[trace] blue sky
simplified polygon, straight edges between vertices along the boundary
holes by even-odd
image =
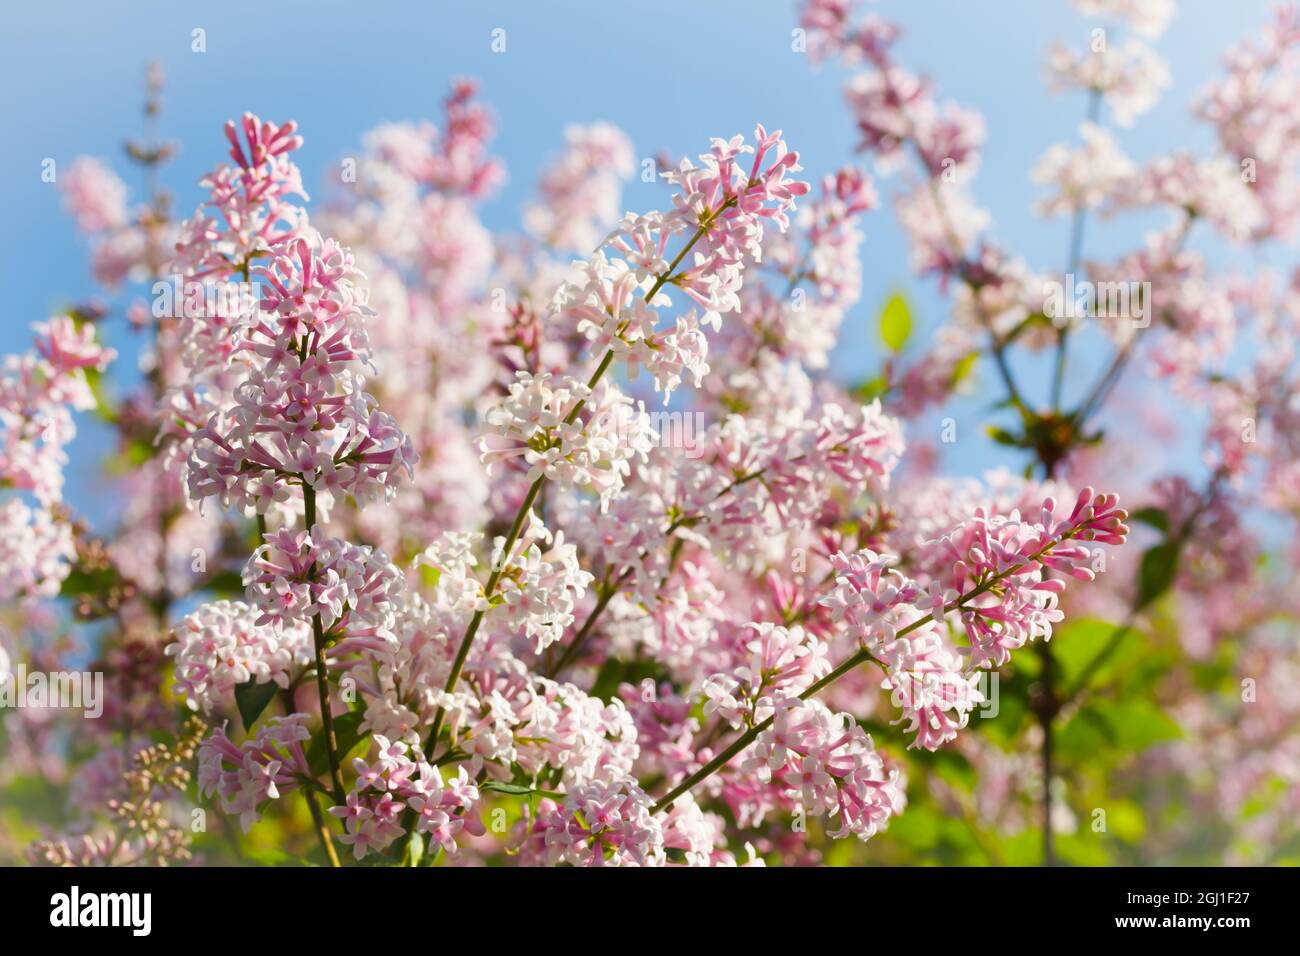
[[[362,133],[382,121],[436,118],[451,77],[476,76],[499,121],[495,151],[508,165],[511,180],[483,211],[490,228],[513,228],[542,166],[559,148],[566,123],[608,120],[628,131],[641,155],[698,153],[712,136],[751,131],[755,121],[783,129],[813,179],[853,159],[854,133],[840,93],[845,74],[833,66],[816,69],[790,48],[795,6],[787,0],[662,0],[654,4],[522,0],[466,3],[344,3],[232,2],[199,6],[154,0],[117,4],[82,1],[12,5],[0,43],[5,139],[0,172],[7,196],[0,231],[0,278],[8,296],[0,349],[15,351],[29,342],[28,326],[61,304],[93,294],[85,246],[75,235],[55,188],[40,181],[41,160],[88,153],[107,159],[138,189],[119,147],[124,137],[139,133],[143,70],[152,59],[163,63],[168,82],[162,132],[183,145],[166,178],[184,215],[199,201],[196,179],[224,155],[221,123],[247,109],[271,119],[296,118],[307,141],[298,157],[308,183],[317,187],[342,156],[355,155]],[[898,55],[908,66],[933,76],[943,94],[983,111],[989,138],[974,194],[995,215],[995,235],[1041,268],[1059,268],[1065,261],[1068,223],[1034,218],[1029,170],[1049,143],[1072,137],[1084,112],[1083,96],[1049,95],[1042,81],[1045,46],[1054,38],[1084,44],[1089,26],[1062,0],[1021,0],[885,2],[875,7],[905,28]],[[1204,148],[1209,135],[1187,112],[1190,99],[1215,74],[1222,47],[1256,29],[1269,15],[1266,0],[1185,0],[1158,48],[1170,63],[1174,81],[1157,108],[1120,135],[1123,147],[1138,160],[1174,147]],[[914,299],[921,335],[943,318],[943,304],[932,288],[909,277],[904,243],[890,212],[867,220],[864,303],[846,322],[834,370],[846,379],[869,375],[879,359],[874,314],[890,290],[903,287]],[[89,468],[105,437],[87,424],[74,449],[69,491],[75,504],[89,505],[99,482]],[[1140,243],[1140,230],[1130,222],[1089,227],[1088,253],[1121,251]],[[961,452],[964,472],[1007,460],[1003,453],[975,443]],[[659,188],[637,183],[624,198],[629,209],[651,206],[663,199]],[[191,31],[206,30],[206,53],[191,53]],[[492,30],[505,29],[506,52],[491,52]],[[1082,368],[1102,357],[1085,354],[1077,360]],[[1029,367],[1030,390],[1042,377]]]

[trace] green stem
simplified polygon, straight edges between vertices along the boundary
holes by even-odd
[[[620,592],[622,584],[631,577],[632,569],[628,568],[612,585],[602,588],[600,597],[578,632],[549,671],[548,676],[553,678],[572,662],[588,637],[596,621],[614,597]]]
[[[1042,779],[1042,792],[1041,797],[1043,866],[1051,867],[1056,865],[1052,816],[1052,782],[1054,775],[1054,751],[1053,724],[1060,707],[1055,688],[1055,677],[1056,665],[1048,644],[1045,640],[1038,645],[1037,650],[1040,659],[1042,675],[1039,700],[1035,709],[1042,736],[1040,751]]]
[[[337,806],[345,803],[345,789],[342,776],[328,683],[328,672],[324,631],[319,611],[312,616],[312,625],[314,642],[316,679],[332,785],[332,796]],[[303,475],[302,482],[304,501],[305,525],[310,534],[316,523],[316,505],[315,490]],[[314,577],[316,568],[314,562],[309,573]]]
[[[342,865],[335,849],[329,828],[314,791],[309,787],[304,787],[302,792],[308,807],[318,839],[331,867],[339,869]],[[282,694],[287,714],[291,714],[295,711],[293,692],[287,689]],[[259,513],[258,520],[264,534],[265,518]]]
[[[484,591],[484,598],[489,601],[494,594],[504,571],[509,562],[511,553],[533,504],[545,481],[545,476],[541,476],[533,482],[518,511],[503,546],[498,564],[491,573]],[[458,682],[472,644],[485,614],[484,610],[476,610],[473,615],[459,646],[443,690],[448,693],[453,691]],[[436,711],[431,731],[427,739],[425,749],[426,754],[432,755],[446,713],[441,705]]]
[[[310,812],[317,835],[328,860],[331,868],[341,868],[342,864],[336,850],[323,813],[314,793],[306,788],[303,793]]]

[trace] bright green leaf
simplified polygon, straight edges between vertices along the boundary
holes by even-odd
[[[959,385],[968,378],[975,368],[979,356],[979,352],[970,352],[957,362],[953,369],[951,380],[951,384],[954,388]]]
[[[479,791],[494,792],[515,795],[527,795],[534,792],[534,788],[526,784],[518,784],[501,781],[488,780],[478,785]]]
[[[529,796],[530,798],[547,797],[554,799],[563,799],[565,795],[556,791],[532,787],[526,784],[520,784],[498,781],[487,781],[478,785],[479,791],[495,792],[520,796]]]
[[[912,320],[910,306],[902,293],[893,293],[885,303],[880,316],[880,331],[882,339],[889,350],[896,353],[902,350],[911,334]]]
[[[1180,727],[1152,702],[1138,699],[1119,700],[1095,699],[1082,706],[1062,728],[1057,736],[1058,749],[1064,759],[1095,761],[1102,757],[1113,759],[1180,737]]]
[[[1180,738],[1183,734],[1178,724],[1151,701],[1139,699],[1103,700],[1096,702],[1094,709],[1111,726],[1117,747],[1138,751],[1160,743]]]
[[[1064,686],[1073,686],[1084,670],[1113,641],[1118,642],[1108,656],[1107,667],[1111,666],[1140,646],[1142,639],[1140,634],[1132,630],[1120,635],[1121,625],[1095,618],[1075,618],[1056,630],[1051,644],[1054,659],[1059,666]],[[1105,673],[1104,667],[1096,673]]]
[[[990,425],[986,427],[986,434],[995,442],[1001,445],[1021,448],[1026,446],[1026,441],[1024,437],[1016,435],[1008,430],[997,426]]]
[[[855,400],[864,403],[869,403],[875,399],[881,397],[889,388],[888,380],[883,376],[879,376],[862,382],[853,387],[852,394]]]
[[[1107,804],[1107,829],[1120,839],[1135,844],[1141,840],[1145,832],[1145,819],[1139,805],[1131,801],[1122,800]]]
[[[425,853],[425,835],[413,829],[405,842],[405,849],[403,865],[410,867],[418,867]]]

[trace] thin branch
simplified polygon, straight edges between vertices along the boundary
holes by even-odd
[[[722,768],[747,747],[773,723],[773,717],[769,716],[749,729],[704,766],[681,782],[653,805],[652,812],[664,810],[679,797]],[[944,614],[960,609],[970,601],[995,587],[1002,581],[1021,572],[1035,564],[1043,556],[1073,535],[1066,535],[1051,543],[1022,562],[992,576],[988,580],[943,607]],[[799,695],[800,700],[808,700],[862,664],[870,662],[880,663],[865,647],[849,657]],[[907,636],[932,620],[929,615],[924,615],[897,631],[896,638]]]

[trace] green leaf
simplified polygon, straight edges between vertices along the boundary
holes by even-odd
[[[1159,743],[1180,738],[1182,734],[1180,726],[1151,701],[1140,699],[1104,700],[1096,702],[1094,708],[1101,718],[1110,725],[1116,745],[1123,749],[1139,751]]]
[[[557,791],[534,787],[528,785],[498,781],[487,781],[477,786],[480,791],[497,792],[505,794],[520,796],[528,796],[531,802],[541,797],[546,797],[556,800],[563,800],[566,795]]]
[[[534,792],[534,788],[526,784],[518,784],[500,781],[489,780],[478,785],[479,791],[496,792],[514,795],[527,795]]]
[[[1000,675],[997,685],[997,716],[981,714],[982,720],[972,720],[972,726],[1004,750],[1015,749],[1018,736],[1030,717],[1030,694],[1036,675],[1032,676],[1026,673],[1026,667],[1038,662],[1036,655],[1019,655],[1016,668],[1008,673]],[[992,685],[990,679],[987,693],[992,694]]]
[[[1071,688],[1087,666],[1115,639],[1122,626],[1115,623],[1095,618],[1075,618],[1056,630],[1051,644],[1054,659],[1059,666],[1063,683]],[[1131,628],[1127,633],[1118,638],[1118,642],[1107,663],[1095,674],[1094,678],[1109,672],[1115,664],[1135,651],[1142,644],[1142,636]]]
[[[862,382],[853,387],[852,394],[856,401],[866,404],[883,395],[889,389],[889,381],[883,376],[876,377]]]
[[[927,806],[909,808],[912,812],[900,815],[892,820],[889,832],[890,838],[899,840],[908,846],[921,851],[927,851],[933,848],[939,840],[944,822],[935,809]],[[835,841],[847,843],[849,841]]]
[[[1066,864],[1076,867],[1102,867],[1111,862],[1105,846],[1088,827],[1084,827],[1074,834],[1061,834],[1057,841],[1057,848],[1061,858]]]
[[[365,713],[359,710],[349,712],[334,719],[335,736],[340,762],[344,762],[349,755],[363,739],[360,729]],[[323,728],[312,739],[308,752],[308,763],[312,773],[317,776],[324,775],[329,769],[328,749]]]
[[[1027,447],[1026,439],[998,426],[990,425],[986,427],[986,433],[995,443],[1006,446],[1021,448]]]
[[[213,575],[203,587],[219,595],[231,597],[242,596],[245,592],[241,574],[237,571],[231,570],[222,570]]]
[[[1154,507],[1145,507],[1132,512],[1130,516],[1133,520],[1157,529],[1167,534],[1169,530],[1169,518],[1167,512],[1162,509]]]
[[[290,854],[278,848],[262,847],[245,848],[241,854],[244,859],[256,865],[266,867],[274,867],[299,866],[304,865],[299,857]]]
[[[276,684],[269,680],[260,684],[251,680],[236,686],[234,692],[236,703],[246,732],[251,732],[253,726],[263,711],[273,698],[278,688]]]
[[[997,837],[1003,860],[1007,866],[1023,867],[1040,865],[1042,861],[1042,838],[1036,828],[1027,828],[1017,833]]]
[[[1163,594],[1172,584],[1176,576],[1179,557],[1179,549],[1177,544],[1167,541],[1147,549],[1142,556],[1139,575],[1137,602],[1139,608],[1146,607]]]
[[[157,450],[151,442],[143,441],[137,438],[131,438],[126,441],[125,447],[117,454],[108,459],[106,467],[109,472],[114,475],[121,475],[138,468],[157,454]]]
[[[1180,727],[1152,702],[1140,699],[1115,700],[1097,699],[1080,708],[1061,729],[1057,737],[1060,753],[1066,760],[1114,761],[1130,753],[1137,752],[1181,736]]]
[[[423,833],[413,829],[405,842],[405,851],[403,861],[403,866],[418,867],[425,853],[425,838]]]
[[[880,331],[883,342],[889,350],[896,353],[902,350],[910,336],[912,324],[911,310],[907,301],[901,293],[893,293],[885,303],[880,316]]]
[[[597,697],[607,702],[611,701],[617,694],[622,682],[638,685],[646,678],[659,678],[659,670],[656,662],[647,660],[625,662],[614,658],[609,658],[600,669],[590,692],[590,696]]]
[[[117,423],[117,413],[112,401],[108,395],[105,386],[106,382],[104,372],[95,368],[86,368],[84,372],[87,384],[94,400],[94,413],[103,421],[113,424]]]
[[[1141,841],[1145,832],[1145,819],[1140,806],[1136,803],[1125,799],[1109,803],[1106,808],[1108,830],[1121,840],[1135,844]]]
[[[60,591],[61,596],[74,597],[84,594],[100,595],[121,584],[121,579],[115,569],[109,568],[90,570],[74,567],[61,584]]]
[[[959,385],[968,378],[973,371],[979,357],[979,352],[969,352],[954,366],[951,379],[951,386],[955,387]]]

